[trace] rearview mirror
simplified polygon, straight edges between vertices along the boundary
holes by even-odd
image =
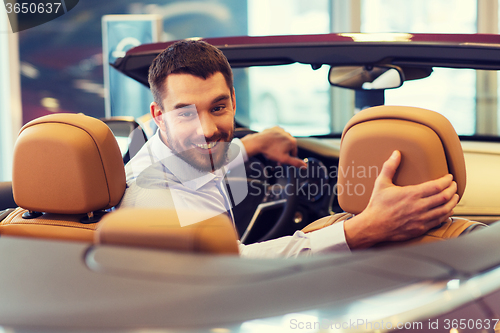
[[[404,81],[404,75],[402,70],[398,67],[390,65],[377,65],[373,66],[343,66],[331,67],[329,73],[329,81],[331,85],[358,90],[380,90],[400,87]]]

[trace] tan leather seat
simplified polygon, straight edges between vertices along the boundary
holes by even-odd
[[[163,209],[122,208],[104,216],[95,234],[95,244],[101,244],[133,246],[164,249],[198,253],[238,254],[237,234],[229,218],[225,213],[197,223],[181,227],[175,210]],[[196,215],[196,212],[183,212],[189,214]]]
[[[306,227],[303,231],[309,232],[346,219],[364,210],[369,202],[375,180],[381,170],[383,164],[395,150],[399,150],[402,156],[400,165],[393,180],[394,184],[402,186],[419,184],[451,173],[458,186],[457,194],[462,197],[466,184],[466,174],[464,157],[459,139],[451,123],[441,114],[428,110],[414,107],[392,106],[377,106],[359,112],[345,126],[342,136],[339,162],[337,191],[339,204],[346,213],[321,219]],[[451,219],[438,228],[431,230],[425,235],[413,241],[428,241],[456,237],[475,229],[485,227],[482,223],[469,221],[464,219]]]
[[[79,114],[55,114],[36,119],[23,126],[15,145],[13,161],[13,187],[14,199],[19,207],[0,222],[0,234],[33,237],[93,241],[98,218],[102,211],[118,204],[125,190],[125,174],[120,151],[116,141],[110,129],[100,120]]]

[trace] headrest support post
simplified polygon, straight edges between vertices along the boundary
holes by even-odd
[[[102,217],[105,213],[104,212],[100,213],[94,212],[88,212],[86,217],[84,217],[81,219],[80,220],[81,223],[86,224],[96,223],[100,221]]]
[[[39,217],[43,215],[43,213],[35,211],[26,211],[22,216],[23,219],[33,219]]]

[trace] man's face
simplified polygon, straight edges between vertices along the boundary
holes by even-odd
[[[230,142],[234,134],[234,117],[236,109],[234,91],[230,91],[222,74],[218,72],[206,79],[187,74],[171,74],[166,79],[162,111],[156,103],[151,104],[151,111],[160,130],[160,134],[164,143],[184,160],[197,169],[203,171],[213,171],[223,166],[226,161],[226,157]]]

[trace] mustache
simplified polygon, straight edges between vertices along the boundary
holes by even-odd
[[[231,133],[227,132],[223,132],[225,133],[219,133],[209,138],[205,137],[205,141],[208,142],[206,143],[213,142],[221,140],[226,140],[230,138]]]

